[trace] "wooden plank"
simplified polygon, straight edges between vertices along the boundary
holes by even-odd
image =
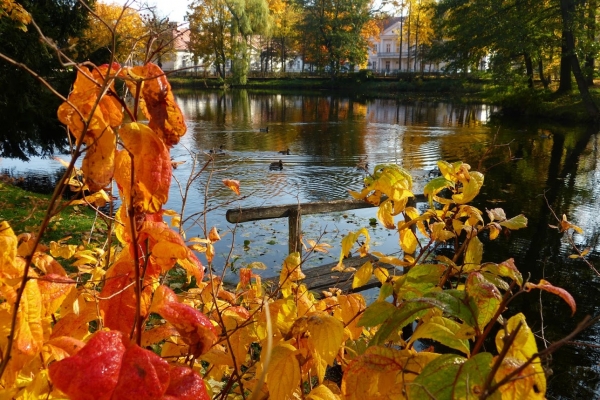
[[[288,250],[289,254],[296,252],[301,252],[302,248],[301,235],[301,209],[299,205],[297,208],[292,208],[289,210],[289,214],[288,228],[289,232],[288,241]]]
[[[358,288],[353,289],[352,286],[354,272],[337,272],[331,270],[338,264],[335,262],[321,266],[302,270],[306,277],[302,281],[310,291],[314,291],[318,298],[322,297],[322,291],[332,288],[339,288],[344,293],[358,292],[372,288],[381,286],[381,283],[373,276],[367,284]],[[397,275],[402,274],[402,269],[386,263],[381,263],[376,256],[370,255],[366,257],[353,257],[342,260],[345,267],[352,267],[358,269],[365,263],[370,260],[374,267],[381,267],[387,269],[391,275]],[[267,286],[273,287],[277,287],[279,283],[279,276],[263,279]]]
[[[336,201],[306,203],[298,204],[293,204],[274,206],[252,207],[240,209],[231,209],[226,212],[226,218],[229,223],[239,223],[243,222],[267,219],[289,217],[289,209],[296,209],[301,206],[303,215],[343,211],[355,209],[374,207],[372,205],[361,200],[334,200]]]
[[[236,209],[229,209],[226,213],[226,218],[229,223],[239,223],[258,220],[289,217],[289,210],[301,207],[303,215],[345,211],[356,209],[370,208],[375,206],[361,200],[350,199],[338,200],[323,202],[317,202],[272,206],[252,207]],[[427,201],[424,195],[415,195],[415,201],[422,202]]]

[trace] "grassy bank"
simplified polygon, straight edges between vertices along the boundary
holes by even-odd
[[[259,92],[270,93],[290,91],[309,94],[337,93],[361,99],[374,98],[387,98],[402,101],[427,100],[432,101],[449,101],[469,103],[485,103],[501,106],[504,116],[513,117],[529,117],[540,118],[563,122],[586,122],[591,121],[582,103],[578,92],[575,88],[571,93],[557,95],[553,86],[547,89],[539,88],[532,90],[520,84],[511,85],[495,83],[490,79],[433,76],[420,78],[416,77],[404,77],[400,80],[396,77],[368,77],[357,74],[349,74],[334,80],[325,77],[279,78],[268,79],[260,78],[249,78],[248,83],[244,88]],[[188,90],[221,89],[228,87],[224,81],[219,79],[184,77],[171,77],[170,81],[175,89]],[[589,88],[595,101],[600,107],[600,86]]]
[[[30,192],[13,185],[10,181],[2,180],[0,184],[0,221],[6,220],[17,235],[23,233],[37,233],[48,207],[51,196]],[[65,243],[78,244],[85,242],[92,236],[92,240],[101,237],[98,229],[104,230],[105,224],[98,220],[94,227],[95,213],[91,208],[84,206],[69,206],[52,219],[41,242],[47,244],[53,241],[64,239]]]

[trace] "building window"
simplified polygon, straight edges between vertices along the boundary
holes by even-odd
[[[391,52],[391,44],[387,43],[386,46],[386,51],[387,53]]]
[[[376,70],[376,61],[373,61],[372,65],[372,69],[375,70]]]

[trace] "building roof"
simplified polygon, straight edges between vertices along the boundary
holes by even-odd
[[[188,51],[188,45],[190,41],[190,30],[186,28],[174,28],[173,31],[174,43],[173,43],[175,51]]]

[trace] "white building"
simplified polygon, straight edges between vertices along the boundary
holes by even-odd
[[[393,73],[410,71],[425,72],[439,72],[443,66],[443,63],[427,63],[422,61],[420,56],[417,57],[416,68],[415,67],[415,49],[414,44],[410,49],[410,66],[408,65],[409,59],[409,49],[406,32],[406,22],[403,17],[393,17],[384,22],[383,29],[378,39],[372,37],[370,41],[372,46],[368,54],[368,69],[378,73]],[[400,55],[400,35],[401,29],[405,29],[402,40],[402,51]],[[411,41],[415,40],[413,35]]]

